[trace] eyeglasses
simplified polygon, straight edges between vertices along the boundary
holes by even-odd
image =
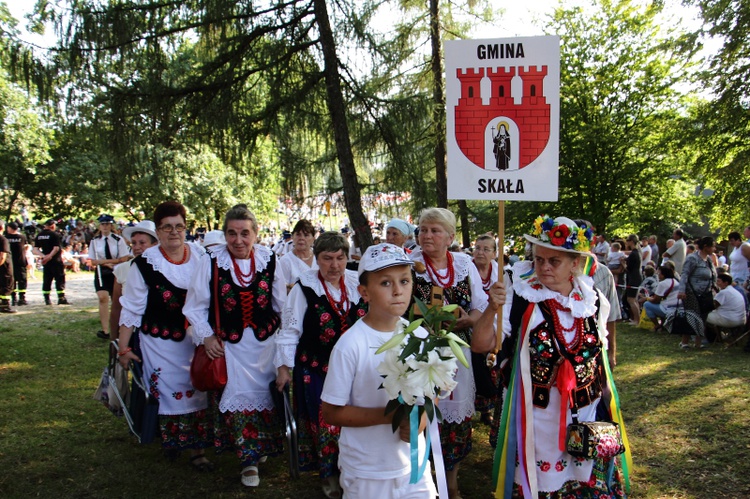
[[[169,232],[176,231],[180,233],[184,232],[186,230],[186,226],[182,224],[178,224],[175,226],[168,224],[159,227],[159,230],[169,233]]]

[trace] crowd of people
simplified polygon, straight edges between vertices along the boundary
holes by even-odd
[[[625,253],[619,241],[608,242],[602,234],[593,249],[600,262],[606,265],[616,277],[626,316],[637,327],[643,314],[652,322],[656,331],[670,327],[672,333],[681,335],[680,348],[705,348],[713,342],[743,330],[747,322],[748,306],[750,251],[750,226],[744,228],[744,236],[735,231],[729,234],[725,252],[710,235],[688,241],[681,230],[676,229],[666,242],[664,252],[660,251],[655,236],[641,237],[630,235],[625,239]],[[687,321],[674,321],[675,317],[686,317]],[[750,352],[750,342],[745,349]]]
[[[603,453],[588,459],[569,454],[565,434],[571,420],[621,422],[612,371],[616,363],[616,323],[624,319],[639,324],[642,312],[659,328],[668,326],[680,307],[692,313],[694,328],[671,331],[681,336],[680,348],[701,347],[746,323],[750,228],[729,234],[727,257],[717,253],[713,237],[688,241],[679,229],[660,249],[655,236],[609,241],[586,221],[542,216],[530,223],[524,256],[505,251],[494,233],[481,235],[469,251],[455,247],[456,218],[448,209],[424,209],[415,225],[399,218],[380,222],[375,245],[365,249],[347,227],[328,232],[305,218],[273,240],[263,240],[257,219],[243,204],[226,212],[221,229],[190,235],[185,207],[174,201],[158,205],[152,219],[122,226],[105,213],[94,227],[72,222],[61,232],[52,219],[30,240],[16,222],[7,225],[1,254],[0,311],[25,304],[26,272],[30,265],[11,248],[27,253],[30,245],[42,264],[44,301],[49,304],[54,280],[59,304],[65,305],[65,248],[87,245],[85,262],[94,272],[94,288],[99,300],[100,337],[114,340],[121,368],[139,367],[144,388],[158,403],[158,433],[164,453],[171,461],[186,453],[195,471],[213,471],[207,449],[231,449],[238,455],[240,482],[248,488],[260,485],[262,462],[283,452],[283,408],[275,406],[273,390],[291,390],[298,435],[299,468],[317,473],[325,497],[436,497],[436,488],[429,471],[412,484],[409,429],[392,432],[374,350],[388,340],[416,301],[458,306],[452,332],[472,347],[462,349],[469,366],[460,365],[454,375],[456,389],[439,404],[442,415],[439,436],[449,498],[460,497],[459,467],[472,450],[474,415],[490,426],[490,444],[498,449],[498,495],[505,497],[624,497],[628,485],[628,457]],[[194,388],[189,367],[200,344],[210,359],[224,359],[228,373],[222,390],[203,392]]]

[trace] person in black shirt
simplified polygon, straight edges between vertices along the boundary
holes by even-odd
[[[64,267],[61,255],[61,243],[60,238],[56,231],[56,222],[52,219],[45,221],[44,229],[36,238],[34,247],[38,248],[37,253],[43,256],[41,262],[43,266],[43,284],[42,288],[45,304],[51,305],[50,297],[52,281],[54,278],[57,292],[59,305],[67,305],[69,304],[65,296],[65,278]]]
[[[0,313],[15,313],[16,311],[11,308],[10,300],[12,291],[14,287],[13,272],[13,264],[11,251],[9,242],[4,236],[0,234]],[[0,221],[0,233],[4,226],[4,222]]]
[[[4,235],[9,243],[12,256],[15,287],[12,291],[11,296],[12,305],[17,305],[19,306],[28,305],[25,297],[27,285],[27,266],[26,249],[27,240],[26,236],[19,231],[19,225],[15,222],[11,222],[7,224],[6,231]]]

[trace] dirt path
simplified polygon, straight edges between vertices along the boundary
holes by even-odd
[[[95,293],[93,280],[95,275],[91,272],[69,273],[66,274],[66,290],[65,294],[71,306],[57,306],[57,299],[56,290],[53,282],[51,295],[53,305],[45,307],[42,292],[42,271],[36,271],[34,279],[29,278],[27,286],[27,300],[30,305],[14,308],[20,313],[25,314],[42,312],[46,309],[55,309],[59,307],[63,307],[73,310],[90,310],[94,312],[98,311],[98,301]]]

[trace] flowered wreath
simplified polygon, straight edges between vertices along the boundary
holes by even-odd
[[[590,251],[592,239],[594,235],[593,230],[585,225],[578,227],[574,226],[570,227],[563,223],[558,223],[552,218],[546,215],[541,215],[535,219],[532,231],[532,235],[541,241],[547,243],[566,249],[583,252]]]

